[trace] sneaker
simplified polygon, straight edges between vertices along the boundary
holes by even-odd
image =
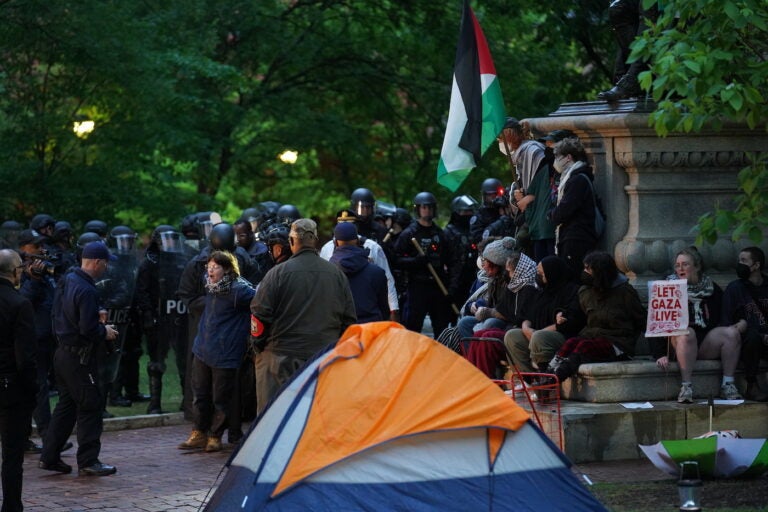
[[[677,399],[678,403],[693,403],[693,391],[691,385],[684,384],[682,385]]]
[[[721,386],[720,393],[720,398],[727,400],[738,400],[743,399],[737,388],[733,382],[727,382]]]

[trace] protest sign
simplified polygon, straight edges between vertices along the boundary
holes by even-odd
[[[686,334],[689,321],[688,311],[687,280],[683,279],[652,281],[648,283],[649,289],[648,315],[646,337],[662,337]]]

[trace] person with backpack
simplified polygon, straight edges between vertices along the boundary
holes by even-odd
[[[556,253],[568,263],[575,277],[581,274],[584,256],[595,249],[599,235],[596,228],[597,202],[593,185],[593,173],[582,143],[576,138],[567,138],[554,145],[554,169],[560,176],[555,207],[549,212],[549,217],[556,226]]]

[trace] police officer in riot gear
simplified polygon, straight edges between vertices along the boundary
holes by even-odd
[[[166,368],[166,360],[169,349],[174,348],[182,391],[184,386],[187,334],[187,316],[186,307],[175,295],[184,268],[188,260],[184,248],[182,237],[172,225],[159,225],[154,230],[138,270],[134,303],[141,322],[142,331],[146,337],[149,360],[147,367],[147,374],[149,378],[150,400],[147,409],[147,414],[159,414],[163,412],[161,407],[162,389],[162,378]]]
[[[17,221],[11,220],[6,220],[0,226],[0,249],[7,248],[16,249],[19,235],[23,229],[23,225]]]
[[[119,369],[110,390],[109,404],[115,406],[129,406],[133,402],[147,402],[150,397],[139,392],[139,360],[142,354],[142,346],[141,317],[136,302],[135,290],[131,297],[130,303],[120,305],[115,311],[116,318],[107,321],[115,324],[121,334],[119,342],[121,348],[119,354]],[[138,263],[135,250],[136,233],[127,226],[116,226],[110,232],[110,239],[118,260],[112,267],[120,270],[123,277],[127,279],[133,274],[131,287],[133,291],[136,278]],[[119,327],[124,323],[124,328]]]
[[[478,204],[475,199],[467,195],[463,195],[453,198],[451,205],[451,218],[445,229],[446,242],[451,247],[457,263],[451,269],[448,287],[450,294],[459,306],[463,304],[469,295],[469,290],[476,277],[477,270],[476,261],[478,253],[477,246],[470,238],[470,220],[476,211]]]
[[[482,203],[477,212],[470,220],[470,233],[473,243],[477,244],[484,238],[484,232],[488,226],[499,218],[499,201],[503,199],[505,190],[501,181],[495,178],[489,178],[484,180],[481,186]]]
[[[275,224],[265,233],[266,242],[269,252],[270,257],[274,266],[284,262],[292,255],[292,251],[290,247],[289,238],[290,226],[282,224]]]
[[[453,318],[450,300],[443,292],[428,266],[432,267],[443,285],[447,283],[447,269],[452,265],[453,259],[451,248],[446,242],[445,233],[433,221],[438,211],[435,196],[428,192],[421,192],[414,197],[414,212],[417,220],[404,230],[399,237],[395,249],[396,264],[408,273],[408,283],[406,300],[401,309],[403,323],[407,329],[421,333],[425,316],[429,313],[435,337],[449,325]],[[411,239],[415,239],[421,250],[417,249]]]
[[[387,233],[387,229],[377,223],[373,222],[374,210],[376,202],[372,191],[366,188],[357,188],[352,193],[350,197],[350,209],[354,212],[358,219],[356,224],[359,234],[364,237],[380,243],[383,241]]]

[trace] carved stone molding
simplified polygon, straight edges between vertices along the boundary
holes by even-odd
[[[614,158],[617,164],[623,168],[714,168],[742,168],[749,164],[751,159],[748,153],[741,151],[646,151],[644,152],[614,152]]]

